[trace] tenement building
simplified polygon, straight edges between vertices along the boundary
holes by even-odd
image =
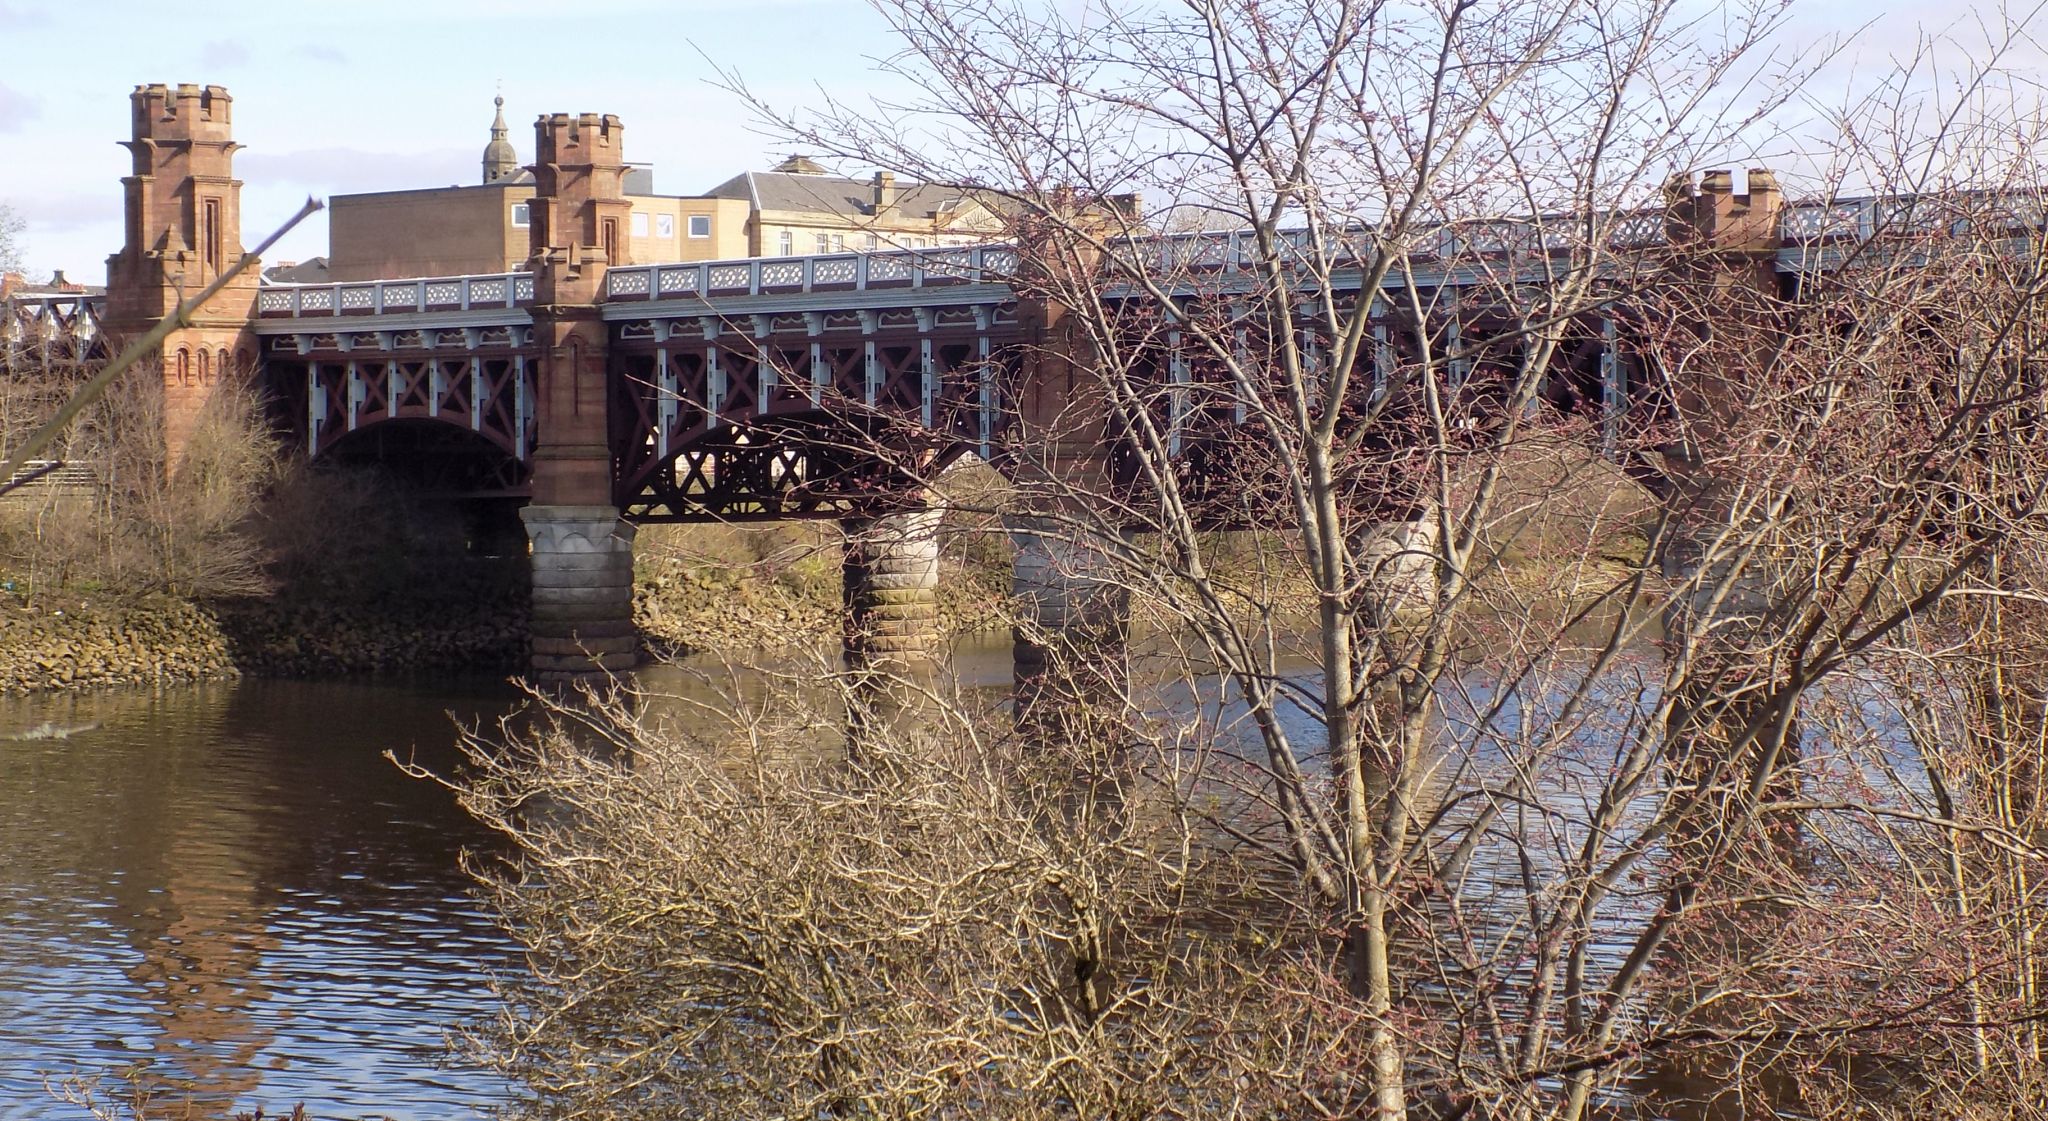
[[[978,243],[1000,235],[1001,219],[990,207],[961,190],[925,184],[900,184],[886,171],[865,180],[837,177],[806,157],[793,157],[770,171],[741,173],[700,195],[663,195],[656,192],[652,166],[627,165],[624,193],[631,207],[612,253],[613,263],[684,262],[855,251],[930,248]],[[325,260],[271,273],[274,281],[356,281],[418,276],[489,275],[523,270],[527,264],[536,180],[510,140],[500,96],[475,184],[340,195],[330,198],[329,252]]]
[[[748,256],[788,256],[856,251],[931,248],[979,243],[1001,235],[1002,219],[991,206],[959,189],[928,184],[899,184],[891,172],[878,172],[868,181],[834,176],[805,156],[794,156],[767,172],[745,172],[710,189],[707,197],[745,202]]]
[[[500,96],[478,182],[465,185],[332,196],[330,200],[329,247],[324,280],[353,281],[412,276],[486,275],[523,270],[528,258],[535,183],[533,171],[522,165],[509,138]],[[626,244],[614,247],[617,263],[636,261],[702,261],[746,256],[747,207],[732,199],[657,194],[652,167],[634,164],[626,170],[625,189],[631,208],[623,234]]]

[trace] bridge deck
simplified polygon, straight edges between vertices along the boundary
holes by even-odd
[[[982,246],[615,266],[606,273],[606,318],[703,312],[705,303],[740,314],[986,302],[1009,281],[1017,266],[1017,253],[1005,244]],[[526,324],[534,295],[532,274],[519,272],[472,276],[408,278],[313,285],[269,285],[259,294],[257,331],[262,334],[293,334],[293,320],[372,317],[385,329]],[[1884,228],[1933,233],[1978,219],[1923,205],[1918,197],[1877,197],[1787,204],[1781,217],[1778,268],[1791,273],[1836,264],[1843,246],[1859,243]],[[1388,281],[1390,287],[1457,285],[1466,281],[1454,263],[1463,257],[1518,251],[1564,252],[1580,229],[1570,215],[1538,221],[1514,219],[1446,223],[1424,231],[1411,255],[1417,266]],[[1148,239],[1147,251],[1162,271],[1185,270],[1225,275],[1247,269],[1259,256],[1245,231],[1164,234]],[[1609,246],[1616,249],[1651,249],[1668,243],[1663,210],[1618,215],[1608,227]],[[1999,200],[2015,228],[2040,228],[2041,204],[2016,196]],[[1339,260],[1360,261],[1370,250],[1362,234],[1324,247]],[[1291,252],[1310,251],[1305,232],[1287,234]]]

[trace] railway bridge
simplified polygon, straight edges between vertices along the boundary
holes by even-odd
[[[849,657],[912,656],[930,649],[938,559],[922,488],[933,472],[970,453],[1006,469],[1089,475],[1114,488],[1119,435],[1104,406],[1092,405],[1060,309],[1019,279],[1034,265],[1026,244],[669,264],[625,261],[624,128],[615,116],[550,114],[537,120],[529,269],[511,274],[269,286],[247,270],[170,335],[162,349],[167,448],[173,461],[211,387],[227,377],[259,377],[302,457],[373,456],[399,463],[450,492],[520,499],[533,568],[531,671],[540,679],[621,670],[637,659],[631,600],[634,528],[649,522],[828,518],[848,523]],[[14,307],[0,331],[67,335],[81,355],[150,328],[243,256],[229,95],[218,87],[147,85],[134,90],[124,248],[111,258],[105,303]],[[1785,207],[1768,173],[1754,172],[1740,195],[1726,173],[1711,173],[1678,204],[1616,225],[1617,244],[1654,246],[1687,221],[1765,288],[1788,282],[1817,243],[1875,220],[1874,204]],[[1607,437],[1650,398],[1613,319],[1591,319],[1559,356],[1551,407],[1590,411]],[[1244,410],[1191,408],[1183,389],[1204,375],[1166,348],[1155,364],[1174,450],[1200,485],[1231,488],[1228,448]],[[1050,630],[1079,621],[1089,587],[1056,542],[1020,523],[1017,592]],[[1153,237],[1142,246],[1222,300],[1255,258],[1235,233]],[[1443,268],[1404,271],[1400,284],[1430,289],[1430,304],[1455,309],[1460,288],[1483,283],[1448,245],[1517,233],[1468,224],[1444,232]],[[1378,361],[1399,361],[1406,331],[1386,292],[1357,295],[1390,307],[1373,329]],[[1448,334],[1450,352],[1471,321],[1453,311],[1427,329]],[[1076,407],[1097,415],[1075,430]]]

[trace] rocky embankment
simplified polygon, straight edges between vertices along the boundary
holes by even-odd
[[[30,604],[0,601],[0,693],[172,683],[250,676],[297,677],[441,669],[517,672],[525,658],[525,605],[504,599],[451,609],[255,600],[203,605],[159,596],[140,600],[68,596]],[[707,650],[755,650],[837,639],[840,607],[837,587],[741,578],[727,572],[678,570],[642,578],[636,590],[636,614],[650,658],[672,658]],[[941,591],[941,624],[951,635],[1003,624],[1001,595],[985,581],[952,581]]]
[[[524,609],[508,604],[437,618],[429,613],[340,605],[252,601],[209,606],[167,598],[105,602],[68,596],[64,602],[0,605],[0,692],[171,683],[252,675],[301,676],[440,668],[515,669],[524,653]]]
[[[192,604],[168,601],[156,604],[110,607],[73,601],[62,606],[9,604],[0,608],[0,691],[13,692],[57,688],[177,682],[231,676],[237,672],[231,647],[212,614]]]

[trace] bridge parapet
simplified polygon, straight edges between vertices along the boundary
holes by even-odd
[[[604,302],[626,304],[695,297],[701,299],[894,291],[1009,282],[1016,275],[1018,256],[1014,246],[996,243],[967,247],[614,266],[605,272]],[[258,296],[258,317],[264,320],[529,308],[536,300],[532,272],[307,285],[267,285]],[[1977,213],[1961,214],[1952,206],[1937,207],[1917,196],[1890,196],[1786,203],[1780,217],[1781,267],[1795,267],[1804,250],[1818,244],[1865,241],[1881,233],[1935,234],[1960,232],[1973,222],[2000,221],[2018,230],[2044,226],[2043,206],[2036,198],[2016,196],[1975,198]],[[1447,223],[1420,232],[1411,251],[1418,261],[1447,260],[1476,253],[1562,251],[1573,237],[1574,219],[1560,214],[1548,222],[1502,219]],[[1259,257],[1248,232],[1234,230],[1170,234],[1150,238],[1144,257],[1162,271],[1240,272]],[[1611,248],[1648,249],[1669,245],[1664,208],[1616,214],[1606,226]],[[1361,232],[1325,247],[1339,259],[1365,258],[1371,241]],[[1292,252],[1312,252],[1304,233],[1289,230],[1282,235]]]
[[[888,290],[968,283],[998,283],[1006,281],[1016,272],[1017,253],[1010,245],[995,244],[970,247],[824,255],[613,267],[606,273],[607,300],[646,301],[692,296],[701,297]]]
[[[534,275],[523,272],[451,277],[394,279],[381,281],[314,285],[276,285],[264,287],[258,294],[257,313],[261,319],[352,316],[530,307],[535,299]]]

